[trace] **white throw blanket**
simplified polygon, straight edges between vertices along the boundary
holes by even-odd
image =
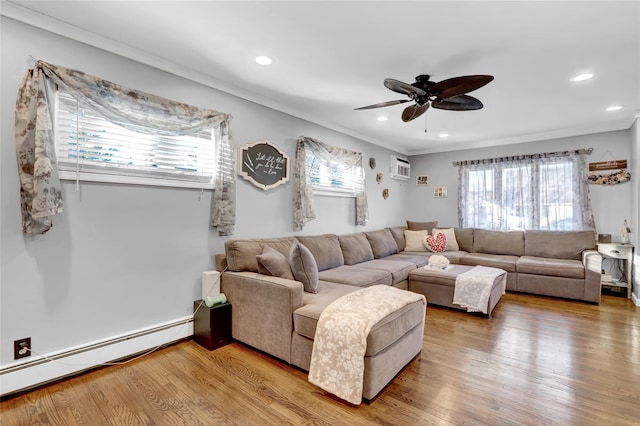
[[[425,296],[384,285],[377,285],[353,292],[334,301],[321,313],[316,330],[308,379],[313,384],[357,406],[362,400],[364,369],[364,360],[367,344],[367,338],[372,327],[387,315],[413,302],[420,300],[426,301]]]
[[[494,282],[496,278],[502,276],[500,283],[502,287],[501,294],[504,294],[506,289],[506,271],[496,268],[480,266],[475,266],[474,268],[461,274],[456,277],[453,303],[467,309],[468,312],[481,312],[487,315],[488,302]]]

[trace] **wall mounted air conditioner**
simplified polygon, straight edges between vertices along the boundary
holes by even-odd
[[[390,174],[391,178],[405,181],[410,179],[410,164],[408,159],[395,155],[391,155],[390,168]]]

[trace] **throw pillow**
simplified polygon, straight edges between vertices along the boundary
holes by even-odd
[[[431,234],[433,229],[437,227],[438,225],[438,221],[422,222],[416,222],[407,220],[407,226],[409,230],[415,231],[422,230],[426,230]]]
[[[424,241],[424,245],[429,251],[437,253],[444,252],[447,246],[447,238],[443,232],[439,232],[434,235],[436,236],[427,235]]]
[[[455,234],[454,228],[444,228],[440,229],[435,227],[432,232],[433,235],[436,235],[436,233],[441,233],[445,234],[447,242],[446,251],[459,251],[459,246],[456,239]]]
[[[408,230],[404,230],[406,244],[405,251],[427,251],[427,250],[423,242],[428,235],[429,235],[427,230],[414,231]]]
[[[266,275],[274,276],[292,280],[294,279],[290,264],[286,256],[269,246],[265,244],[262,254],[256,256],[257,265],[257,269],[259,273]]]
[[[296,243],[291,247],[290,256],[290,264],[295,280],[300,281],[303,285],[305,291],[311,293],[317,293],[318,289],[318,269],[317,264],[310,250],[300,243]]]

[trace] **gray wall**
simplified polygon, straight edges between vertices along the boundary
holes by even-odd
[[[631,241],[635,248],[634,265],[634,293],[636,300],[636,304],[640,307],[640,240],[639,236],[640,232],[640,176],[638,173],[638,167],[640,164],[640,117],[637,117],[631,129],[631,171],[632,175],[631,184],[631,215],[629,224],[631,229]]]
[[[235,146],[267,137],[294,159],[296,138],[306,135],[328,143],[362,152],[367,164],[370,157],[376,157],[378,165],[374,172],[366,166],[367,189],[369,193],[370,220],[366,227],[355,227],[355,200],[351,198],[316,197],[318,219],[308,224],[300,234],[359,232],[404,223],[407,185],[388,179],[389,150],[356,139],[292,117],[142,64],[2,17],[1,24],[1,157],[0,334],[0,365],[13,361],[13,340],[31,336],[34,351],[45,354],[188,316],[192,313],[192,301],[199,298],[201,271],[213,269],[213,255],[224,250],[224,238],[208,228],[212,192],[140,186],[82,183],[78,192],[74,182],[64,181],[63,186],[65,212],[55,217],[53,229],[44,235],[28,236],[21,233],[18,182],[13,133],[15,98],[30,55],[51,63],[77,69],[140,90],[203,107],[231,113],[234,117],[231,126]],[[266,237],[293,234],[292,187],[290,182],[266,193],[243,180],[238,180],[237,237]],[[386,179],[382,186],[376,183],[374,174],[383,170]],[[390,188],[391,197],[384,201],[381,195],[383,186]]]
[[[441,226],[458,226],[457,202],[458,192],[458,183],[457,168],[452,165],[452,161],[479,159],[524,154],[551,152],[593,147],[594,151],[588,158],[588,162],[628,159],[632,176],[636,174],[631,156],[632,135],[630,130],[595,134],[480,149],[452,151],[435,154],[427,154],[410,157],[413,176],[420,174],[430,176],[430,185],[425,187],[410,186],[409,193],[408,215],[416,220],[425,220],[438,219]],[[598,233],[611,233],[613,239],[620,240],[620,230],[624,220],[633,218],[631,206],[632,182],[612,186],[600,185],[590,185],[590,193]],[[446,186],[448,190],[448,198],[433,198],[433,186]],[[634,211],[637,217],[637,205]]]

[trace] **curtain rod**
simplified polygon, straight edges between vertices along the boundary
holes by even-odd
[[[523,155],[519,155],[482,159],[476,160],[454,161],[452,162],[453,166],[458,166],[472,164],[478,164],[484,162],[494,162],[496,163],[504,161],[515,160],[521,160],[526,159],[539,158],[545,156],[565,156],[582,154],[591,155],[594,149],[590,147],[571,151],[564,151],[543,153]]]

